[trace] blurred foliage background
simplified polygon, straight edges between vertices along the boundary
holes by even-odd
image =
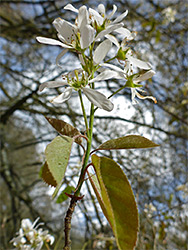
[[[157,105],[145,99],[133,106],[130,100],[130,89],[125,89],[112,99],[115,104],[115,110],[110,113],[97,110],[94,133],[94,147],[111,138],[132,134],[142,135],[161,145],[160,148],[148,150],[128,150],[108,152],[102,151],[103,155],[115,158],[125,172],[133,188],[138,205],[140,218],[140,230],[137,250],[172,250],[176,249],[181,250],[188,249],[188,166],[187,162],[188,146],[187,139],[188,111],[187,107],[188,81],[188,29],[188,1],[168,0],[161,1],[153,0],[130,0],[112,1],[104,0],[103,3],[109,11],[115,2],[120,13],[128,9],[129,13],[124,21],[127,28],[138,32],[137,38],[128,45],[133,49],[136,57],[150,62],[157,73],[152,80],[145,83],[145,90],[158,99]],[[1,129],[1,176],[0,180],[1,198],[1,220],[0,249],[12,249],[10,241],[18,230],[22,218],[29,218],[34,221],[38,216],[45,223],[45,227],[57,238],[53,249],[62,249],[64,217],[69,201],[58,204],[51,198],[52,190],[39,177],[39,172],[44,160],[44,148],[57,134],[43,116],[49,116],[61,119],[84,131],[84,124],[76,93],[69,101],[58,106],[54,106],[48,101],[51,96],[60,93],[60,89],[47,90],[41,93],[37,92],[39,85],[45,81],[57,79],[62,74],[79,66],[76,55],[69,53],[61,60],[62,69],[55,66],[55,58],[62,49],[54,46],[42,45],[36,42],[36,36],[43,36],[56,38],[56,31],[52,24],[54,18],[61,17],[69,21],[73,21],[75,17],[74,13],[62,9],[67,3],[71,3],[77,8],[84,4],[95,9],[101,1],[95,0],[86,1],[42,0],[26,0],[8,1],[1,0],[0,5],[1,31],[0,45],[1,49],[0,65],[1,69],[0,81]],[[101,211],[88,181],[86,181],[82,193],[86,196],[78,203],[73,217],[72,234],[73,249],[117,249],[111,230]],[[79,172],[81,151],[75,146],[65,178],[64,187],[68,184],[75,186]],[[121,81],[114,81],[110,80],[97,85],[99,91],[105,91],[109,94],[125,83]]]

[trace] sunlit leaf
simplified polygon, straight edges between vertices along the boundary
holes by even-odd
[[[71,151],[73,141],[75,141],[73,139],[67,136],[57,136],[51,143],[47,145],[45,152],[46,160],[48,167],[49,170],[57,183],[57,185],[54,196],[56,195],[58,191],[61,186],[62,182],[68,163]]]
[[[104,157],[99,157],[96,155],[92,155],[92,162],[94,166],[97,178],[98,183],[97,185],[95,177],[91,177],[90,180],[102,209],[104,214],[109,222],[111,226],[115,236],[117,243],[119,249],[124,250],[129,250],[134,249],[136,244],[138,229],[138,212],[133,192],[126,176],[122,170],[116,162],[111,159]]]
[[[60,120],[53,118],[45,117],[50,124],[57,130],[60,134],[70,136],[68,137],[73,137],[77,135],[81,135],[79,131],[76,128],[69,124],[61,120]],[[83,138],[79,137],[75,139],[75,142],[81,145],[82,143],[82,139]]]
[[[42,167],[41,166],[40,176],[44,181],[45,182],[49,185],[52,186],[56,187],[57,185],[57,183],[51,173],[48,167],[48,165],[46,161]]]
[[[56,201],[56,203],[61,203],[68,199],[68,196],[64,193],[72,194],[70,193],[76,189],[72,186],[67,186],[61,193],[58,197]]]
[[[99,150],[103,150],[120,149],[127,149],[144,148],[150,148],[159,146],[160,145],[156,144],[150,140],[144,137],[137,135],[130,135],[126,136],[114,139],[109,140],[100,145],[95,151]]]

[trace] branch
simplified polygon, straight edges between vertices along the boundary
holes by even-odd
[[[71,200],[69,207],[67,211],[66,216],[64,220],[65,224],[65,230],[64,228],[65,236],[65,242],[63,250],[70,250],[71,248],[70,232],[71,228],[71,223],[72,215],[74,211],[76,204],[77,200],[76,197],[72,197]]]
[[[19,100],[7,110],[5,112],[1,117],[1,118],[0,122],[4,124],[6,124],[6,123],[9,118],[15,111],[20,109],[20,108],[28,99],[32,97],[32,95],[36,93],[38,89],[37,87],[37,89],[31,92],[31,93]]]

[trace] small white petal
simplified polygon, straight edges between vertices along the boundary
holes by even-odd
[[[105,6],[103,4],[99,4],[98,6],[98,10],[100,14],[105,15]]]
[[[92,103],[99,108],[103,109],[107,111],[112,111],[114,106],[112,102],[108,99],[107,100],[106,96],[99,92],[93,89],[89,88],[82,88],[84,93],[91,103]]]
[[[126,17],[128,13],[128,10],[127,10],[119,16],[112,22],[113,24],[118,23],[122,21],[124,17]]]
[[[131,56],[127,56],[128,60],[134,65],[132,66],[137,66],[139,68],[149,70],[147,69],[151,69],[151,65],[147,62],[141,60],[133,57]]]
[[[120,73],[124,74],[125,73],[124,70],[123,70],[117,66],[109,63],[103,63],[99,65],[103,66],[108,67]],[[123,75],[122,74],[122,76],[123,76]]]
[[[39,86],[39,91],[41,91],[45,88],[54,88],[67,85],[67,81],[60,81],[56,80],[58,81],[50,81],[43,83]]]
[[[25,230],[29,230],[33,228],[32,225],[32,223],[30,219],[23,219],[21,222],[21,227],[25,232]]]
[[[57,96],[51,100],[49,101],[52,103],[57,104],[62,103],[68,100],[71,96],[72,92],[72,88],[70,87],[68,87],[63,93],[58,96]]]
[[[135,88],[131,88],[132,94],[132,101],[133,103],[137,103],[136,99],[135,101],[135,96],[139,98],[140,99],[150,99],[154,101],[154,103],[157,103],[157,101],[155,97],[151,96],[142,96]]]
[[[100,39],[104,36],[119,28],[123,26],[123,23],[118,23],[120,24],[111,25],[107,26],[107,28],[99,33],[96,38],[96,40]]]
[[[112,43],[107,39],[105,40],[101,43],[99,45],[96,49],[94,53],[94,54],[93,58],[95,63],[97,64],[101,62],[105,57],[110,49],[111,49],[112,45]]]
[[[117,9],[117,6],[115,5],[113,5],[113,9],[111,13],[108,15],[107,14],[107,19],[110,19],[115,13]]]
[[[90,26],[91,25],[87,25],[83,27],[82,26],[81,32],[81,36],[80,40],[81,48],[84,49],[86,48],[93,42],[95,34],[95,29]]]
[[[131,32],[127,29],[123,27],[116,29],[115,31],[119,33],[125,37],[127,38],[131,36]]]
[[[98,75],[93,79],[89,81],[90,83],[100,81],[111,79],[113,78],[118,79],[122,79],[122,77],[119,72],[114,71],[109,69],[107,69],[105,70]]]
[[[38,42],[50,45],[59,45],[63,47],[65,46],[63,43],[57,40],[50,38],[40,37],[36,37],[36,39]]]
[[[98,25],[102,25],[103,24],[104,18],[95,10],[91,8],[89,8],[89,13],[93,21],[95,20],[98,24]]]
[[[68,49],[64,49],[56,58],[56,65],[60,67],[61,67],[61,64],[60,66],[59,61],[68,51]]]
[[[155,71],[151,70],[150,70],[145,73],[139,76],[134,79],[133,80],[134,83],[136,83],[150,79],[155,73]]]
[[[111,41],[113,43],[119,48],[120,48],[120,45],[116,37],[110,34],[108,34],[104,36]],[[116,29],[116,31],[117,31],[117,30]]]
[[[136,89],[135,88],[131,88],[131,94],[132,104],[137,104],[138,102],[139,101],[135,100],[136,94]]]
[[[64,8],[64,9],[72,11],[76,13],[78,13],[78,10],[71,4],[67,4]]]
[[[33,222],[32,227],[34,228],[39,220],[40,218],[41,217],[37,217],[37,219]],[[41,224],[40,222],[39,224]],[[42,224],[43,224],[43,223],[42,222]]]
[[[60,18],[56,18],[53,22],[53,24],[58,32],[65,40],[68,44],[71,44],[74,39],[74,41],[76,40],[75,31],[74,33],[75,29],[75,26],[69,22],[66,21]]]
[[[83,27],[88,24],[89,24],[89,15],[87,9],[87,7],[85,6],[83,6],[79,8],[78,19],[77,17],[78,27],[79,29],[83,29],[81,28]]]
[[[49,244],[52,245],[53,244],[55,240],[54,236],[48,234],[46,238],[46,241],[51,243]]]

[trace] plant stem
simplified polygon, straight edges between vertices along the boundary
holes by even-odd
[[[81,90],[78,91],[78,92],[80,100],[82,110],[84,118],[86,130],[88,133],[89,128],[88,130],[88,124],[87,117],[84,106],[82,97]]]
[[[72,197],[71,200],[69,208],[68,208],[64,222],[65,222],[65,226],[64,230],[65,234],[65,243],[63,249],[64,250],[70,250],[71,248],[70,232],[71,228],[71,223],[72,215],[74,211],[76,205],[77,199],[76,201],[75,197]]]
[[[82,185],[83,184],[86,171],[85,171],[87,167],[90,155],[92,140],[93,132],[94,112],[94,106],[95,105],[91,104],[90,112],[90,116],[89,127],[88,126],[87,117],[85,111],[81,94],[81,91],[79,91],[79,93],[81,104],[82,109],[87,132],[88,139],[87,142],[87,148],[86,150],[84,159],[80,175],[76,190],[73,197],[72,196],[71,201],[68,209],[66,214],[65,221],[65,230],[64,228],[65,235],[65,239],[64,250],[70,250],[71,248],[70,231],[71,227],[71,223],[72,215],[74,211]],[[92,85],[92,88],[94,88],[94,82]]]

